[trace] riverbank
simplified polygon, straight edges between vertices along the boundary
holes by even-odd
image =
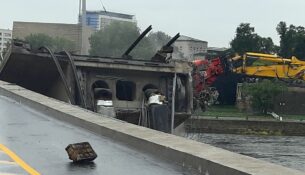
[[[263,119],[259,118],[257,119],[253,118],[249,119],[249,118],[229,117],[193,117],[185,122],[185,128],[186,132],[207,133],[235,134],[250,135],[274,135],[297,136],[305,136],[305,122],[296,120],[279,121],[271,119]]]
[[[209,106],[207,110],[208,111],[203,112],[199,110],[195,112],[194,116],[200,116],[200,118],[235,118],[248,120],[254,119],[269,120],[273,120],[273,117],[270,115],[255,114],[251,112],[241,111],[234,105],[215,105],[213,106]],[[278,114],[283,118],[284,121],[305,121],[305,115],[299,115],[287,114],[283,112],[283,113]]]

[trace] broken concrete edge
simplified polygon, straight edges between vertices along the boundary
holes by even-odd
[[[81,108],[53,99],[6,82],[0,81],[0,95],[10,98],[42,113],[52,116],[57,119],[80,127],[122,143],[133,148],[187,168],[195,170],[202,174],[217,175],[246,175],[250,174],[257,175],[277,175],[281,174],[300,175],[305,173],[278,165],[228,151],[205,144],[184,138],[168,134],[142,127],[99,115]]]

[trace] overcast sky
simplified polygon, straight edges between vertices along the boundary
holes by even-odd
[[[139,27],[143,30],[152,23],[154,32],[160,30],[165,32],[172,36],[179,32],[184,35],[204,40],[209,42],[209,46],[225,47],[229,47],[229,42],[233,39],[236,27],[242,22],[247,22],[254,26],[257,33],[264,37],[270,36],[277,45],[280,40],[275,30],[276,26],[280,21],[284,21],[290,24],[305,26],[305,0],[101,0],[105,6],[107,11],[111,11],[132,14],[136,16]],[[0,14],[0,28],[12,28],[13,21],[24,21],[62,23],[76,23],[78,14],[79,0],[2,0]],[[100,0],[87,0],[87,10],[102,10]]]

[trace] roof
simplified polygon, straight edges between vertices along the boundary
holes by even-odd
[[[206,50],[211,51],[216,51],[220,52],[228,50],[228,48],[222,47],[221,48],[217,47],[208,47],[208,49]]]
[[[5,32],[10,33],[13,31],[9,29],[0,29],[1,32]]]
[[[122,18],[129,19],[133,19],[134,15],[132,15],[120,13],[105,11],[86,11],[87,14],[95,14],[108,16]]]
[[[192,41],[199,42],[203,42],[207,43],[207,41],[205,41],[197,39],[183,35],[182,35],[176,40],[179,41]]]

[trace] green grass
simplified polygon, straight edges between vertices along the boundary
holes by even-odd
[[[270,115],[265,115],[249,113],[239,111],[236,106],[228,105],[215,105],[207,108],[207,111],[203,112],[199,110],[198,109],[195,113],[196,116],[207,117],[228,117],[241,118],[247,119],[245,118],[252,119],[272,119],[274,118]],[[292,120],[305,121],[305,115],[296,115],[284,114],[280,114],[284,119],[285,120]]]
[[[217,117],[241,117],[245,118],[246,116],[246,114],[239,111],[235,106],[223,105],[216,105],[208,107],[206,111],[204,112],[198,110],[194,113],[199,116]]]
[[[294,120],[305,121],[305,115],[294,115],[284,114],[282,115],[284,119],[290,119]]]

